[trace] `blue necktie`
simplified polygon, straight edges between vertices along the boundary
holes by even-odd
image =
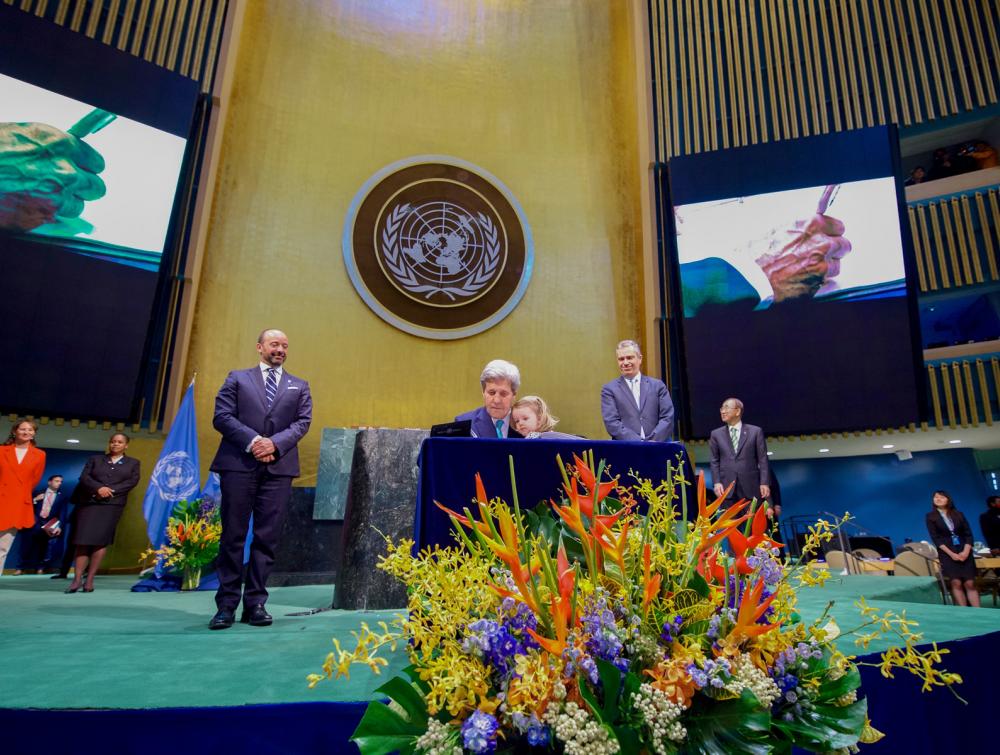
[[[267,371],[267,376],[265,382],[265,388],[267,404],[269,409],[272,405],[276,396],[277,387],[276,372],[276,368],[269,368]]]
[[[499,420],[495,420],[496,433],[498,438],[504,438],[503,431],[503,419]]]

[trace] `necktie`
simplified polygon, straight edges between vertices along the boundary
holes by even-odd
[[[498,438],[504,438],[503,431],[503,421],[504,420],[500,419],[495,421],[496,432]]]
[[[42,507],[40,514],[42,518],[47,518],[51,510],[53,499],[53,495],[51,489],[46,491]]]
[[[275,368],[269,368],[267,371],[267,376],[265,382],[265,389],[268,409],[272,406],[272,405],[276,396],[277,386],[276,372]]]
[[[738,449],[739,431],[735,426],[731,426],[730,431],[731,439],[734,451],[734,452]]]

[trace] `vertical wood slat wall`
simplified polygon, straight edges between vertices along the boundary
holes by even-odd
[[[983,425],[991,427],[1000,419],[1000,358],[993,356],[933,362],[925,364],[933,425],[939,428],[978,427]]]
[[[920,291],[925,292],[1000,280],[997,257],[1000,246],[1000,190],[990,188],[963,195],[925,202],[910,203],[908,213],[916,256]]]
[[[896,122],[902,127],[996,104],[1000,87],[1000,4],[994,0],[649,0],[656,114],[655,154],[659,163],[672,156]]]
[[[48,20],[140,58],[200,82],[202,92],[211,92],[215,71],[215,62],[223,29],[223,22],[229,0],[0,0],[4,3]]]
[[[660,165],[673,156],[892,123],[909,126],[997,104],[1000,87],[1000,4],[995,0],[699,0],[648,0],[654,117],[654,156]],[[915,247],[920,290],[925,292],[1000,280],[1000,190],[989,188],[954,197],[911,203],[908,212]],[[988,357],[926,364],[932,423],[939,427],[978,426],[1000,420],[1000,359]],[[698,42],[702,54],[693,60],[690,49]]]

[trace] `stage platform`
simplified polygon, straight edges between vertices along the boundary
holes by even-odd
[[[40,745],[49,751],[83,753],[194,753],[248,749],[253,753],[350,752],[346,739],[376,687],[406,664],[404,653],[398,652],[381,678],[359,666],[347,682],[325,683],[309,691],[305,675],[318,671],[335,635],[345,643],[362,620],[371,623],[393,616],[394,612],[326,611],[301,617],[288,614],[331,606],[333,588],[327,585],[274,588],[268,606],[276,621],[270,628],[239,626],[213,633],[205,627],[215,608],[211,593],[131,593],[135,577],[100,577],[95,593],[62,594],[68,582],[40,576],[0,577],[0,652],[4,680],[0,688],[0,726],[13,733],[3,750],[12,753],[35,752]],[[989,688],[989,680],[969,677],[993,675],[999,653],[1000,631],[1000,611],[989,607],[978,610],[942,606],[935,581],[918,577],[833,576],[825,588],[802,591],[800,601],[802,617],[808,621],[835,600],[833,614],[845,629],[859,622],[853,602],[863,593],[871,604],[905,611],[919,621],[928,641],[945,642],[954,652],[948,663],[967,676],[962,695]],[[909,677],[886,683],[876,673],[864,675],[876,727],[892,730],[902,701],[973,718],[981,699],[960,710],[946,690],[922,698]],[[900,728],[887,744],[865,749],[868,753],[905,751],[920,752]]]

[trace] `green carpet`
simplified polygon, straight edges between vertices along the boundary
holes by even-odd
[[[267,606],[276,619],[272,627],[256,628],[238,624],[229,630],[210,632],[206,625],[214,610],[213,593],[130,593],[135,576],[99,577],[94,594],[62,594],[68,582],[33,576],[0,578],[0,655],[4,660],[4,682],[0,689],[0,708],[136,708],[190,706],[223,706],[288,702],[368,700],[383,680],[407,665],[403,651],[398,652],[380,678],[362,666],[355,669],[349,681],[325,682],[312,691],[307,688],[305,675],[318,671],[335,635],[346,645],[360,623],[390,618],[395,612],[360,612],[328,611],[309,616],[291,617],[288,613],[329,606],[333,592],[330,586],[275,587]],[[843,629],[857,625],[860,619],[852,603],[864,592],[872,605],[902,611],[919,621],[928,641],[956,639],[1000,630],[1000,610],[942,606],[936,585],[924,577],[833,577],[825,587],[800,591],[800,611],[805,621],[819,615],[831,599],[835,602],[833,613]],[[885,649],[886,643],[871,646],[871,652]],[[843,645],[844,652],[856,652],[852,644]]]
[[[289,702],[367,700],[388,676],[376,677],[366,667],[358,667],[349,681],[327,682],[309,691],[305,675],[319,671],[335,635],[344,643],[363,620],[371,624],[390,618],[394,612],[359,612],[329,611],[304,617],[287,617],[288,613],[329,606],[333,595],[331,586],[303,586],[272,589],[268,607],[276,622],[269,628],[237,624],[228,630],[210,631],[206,626],[215,609],[212,593],[131,593],[134,576],[98,577],[93,593],[62,594],[69,581],[50,580],[47,576],[0,577],[0,655],[4,660],[4,681],[0,688],[0,708],[135,708],[189,706],[221,706]],[[400,652],[383,674],[394,675],[407,664]]]
[[[863,619],[854,604],[862,594],[869,604],[882,610],[889,609],[897,613],[906,612],[907,618],[917,620],[927,642],[953,640],[1000,631],[1000,611],[992,608],[991,598],[987,596],[983,608],[973,609],[942,604],[937,580],[925,577],[890,577],[855,575],[831,577],[823,588],[805,588],[798,592],[799,611],[805,621],[813,620],[820,615],[830,601],[834,602],[832,613],[842,630],[848,630],[859,625]],[[867,652],[855,647],[852,639],[846,638],[838,644],[841,651],[850,654],[882,652],[894,643],[887,640],[872,641]]]

